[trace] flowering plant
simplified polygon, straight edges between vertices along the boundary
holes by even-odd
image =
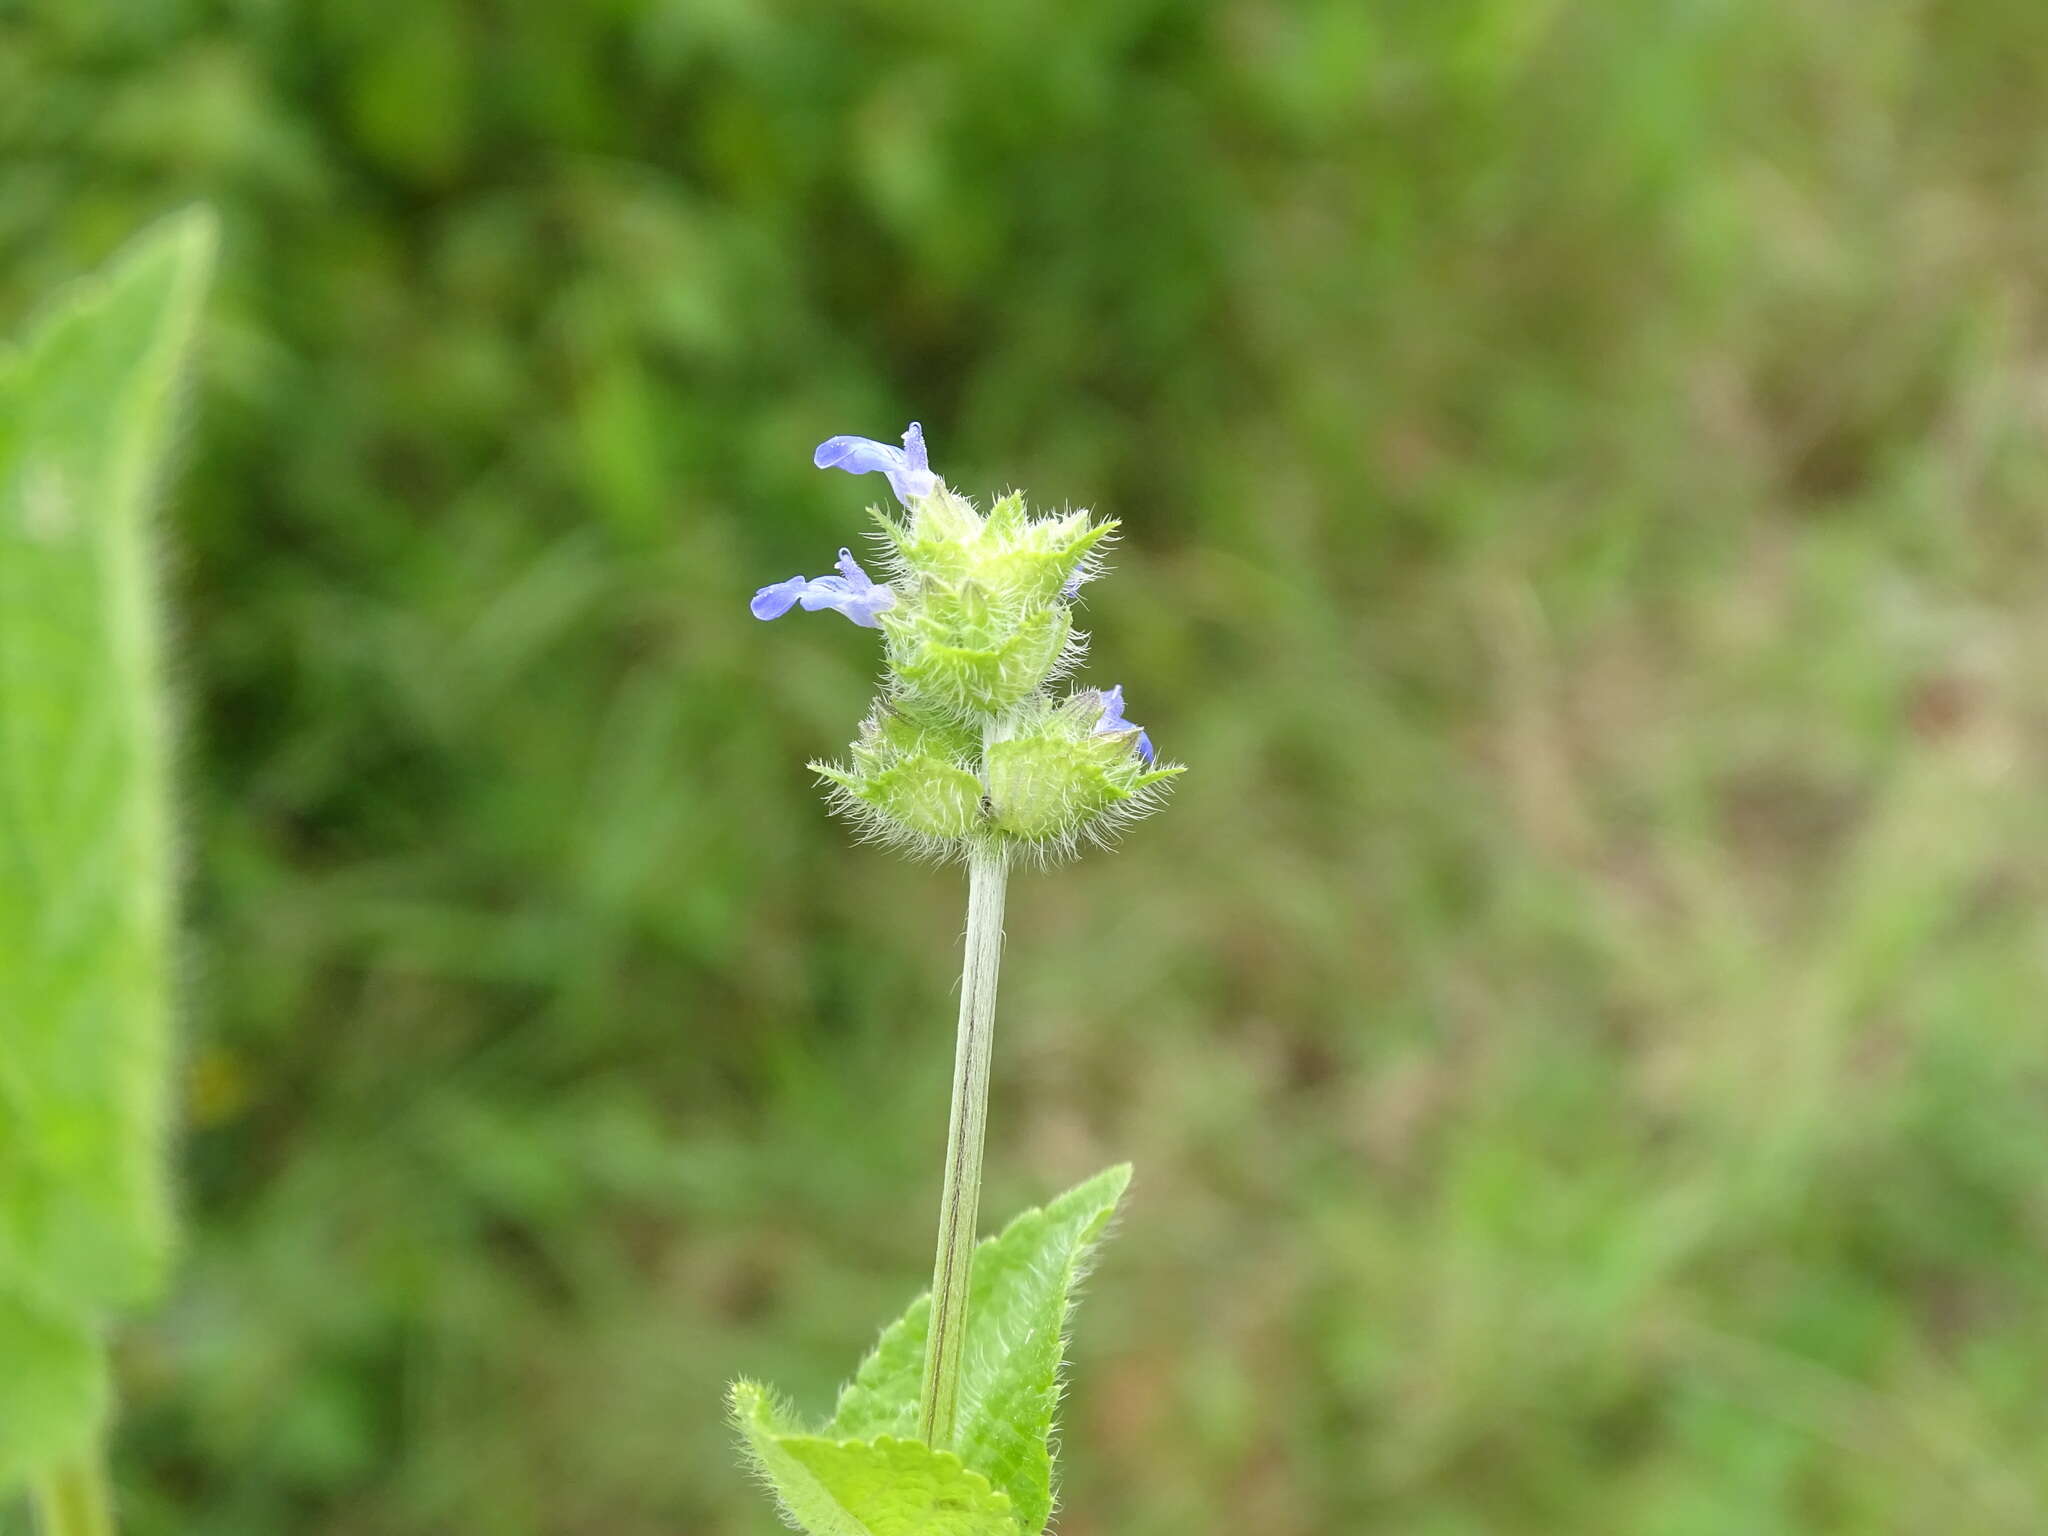
[[[1129,1179],[1128,1167],[1113,1168],[974,1244],[1006,881],[1013,862],[1049,863],[1099,843],[1153,808],[1180,767],[1159,761],[1147,731],[1126,718],[1122,687],[1053,691],[1086,654],[1072,615],[1081,587],[1096,575],[1117,524],[1084,511],[1037,518],[1014,491],[982,514],[931,471],[920,426],[913,422],[899,447],[860,437],[833,437],[815,451],[817,467],[885,475],[902,510],[872,509],[882,582],[842,548],[832,575],[790,578],[758,589],[749,607],[757,619],[828,609],[883,635],[885,667],[881,689],[844,763],[812,763],[833,805],[865,838],[968,867],[968,919],[953,1090],[933,1287],[886,1330],[822,1427],[810,1432],[762,1386],[740,1381],[730,1399],[748,1457],[792,1522],[813,1536],[1037,1536],[1052,1506],[1051,1432],[1069,1295]]]

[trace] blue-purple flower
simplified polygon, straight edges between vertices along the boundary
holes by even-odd
[[[1139,732],[1133,745],[1140,758],[1149,765],[1155,760],[1154,747],[1143,728],[1124,718],[1125,704],[1121,684],[1101,691],[1102,713],[1094,734],[1135,731]]]
[[[819,445],[814,454],[814,465],[819,468],[839,468],[851,473],[881,472],[885,474],[898,500],[906,507],[935,490],[939,478],[930,471],[921,425],[913,421],[903,436],[901,448],[858,436],[836,436]]]
[[[863,627],[879,627],[879,614],[893,605],[896,596],[888,586],[874,583],[847,549],[841,548],[836,564],[839,574],[815,578],[795,577],[758,589],[749,604],[751,613],[760,620],[775,620],[799,604],[805,611],[834,610]]]

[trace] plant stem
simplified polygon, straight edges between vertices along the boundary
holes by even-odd
[[[1004,854],[975,854],[969,862],[969,895],[955,1068],[920,1414],[920,1437],[933,1449],[953,1449],[984,1147],[994,1013],[1001,948],[1007,865]]]
[[[37,1486],[34,1496],[41,1536],[115,1536],[116,1527],[112,1502],[102,1467],[96,1453],[88,1451],[69,1458],[52,1469]]]

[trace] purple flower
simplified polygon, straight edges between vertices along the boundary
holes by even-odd
[[[841,549],[836,563],[840,574],[808,579],[799,575],[759,589],[749,603],[751,613],[759,620],[774,620],[799,604],[805,611],[837,610],[857,625],[879,628],[879,614],[894,604],[895,594],[888,586],[874,583],[846,549]]]
[[[1137,737],[1133,745],[1141,759],[1149,765],[1155,760],[1155,752],[1148,734],[1140,727],[1124,718],[1124,699],[1121,685],[1116,685],[1099,693],[1102,704],[1102,715],[1095,729],[1095,734],[1136,731]]]
[[[913,422],[903,436],[903,448],[856,436],[840,436],[829,439],[814,451],[814,465],[819,468],[839,468],[855,474],[880,471],[886,475],[898,500],[906,507],[936,489],[939,478],[930,471],[920,423]]]

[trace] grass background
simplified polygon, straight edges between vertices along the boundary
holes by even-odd
[[[457,0],[17,0],[0,6],[0,311],[11,319],[163,209],[204,197],[224,215],[227,259],[174,515],[190,879],[185,1262],[176,1300],[125,1339],[119,1473],[133,1533],[766,1533],[718,1416],[722,1383],[746,1370],[821,1408],[880,1322],[924,1281],[944,1113],[959,881],[842,845],[800,765],[847,740],[868,696],[872,642],[833,619],[755,625],[745,596],[830,557],[877,486],[810,470],[815,440],[923,420],[949,480],[1124,517],[1118,574],[1090,592],[1096,664],[1189,777],[1123,852],[1014,889],[986,1210],[996,1216],[1126,1156],[1140,1169],[1125,1222],[1081,1312],[1065,1431],[1065,1535],[2038,1533],[2048,1522],[2048,1184],[2043,1184],[2048,490],[2048,10],[2032,0],[1007,0],[1004,5],[617,0],[549,7]]]

